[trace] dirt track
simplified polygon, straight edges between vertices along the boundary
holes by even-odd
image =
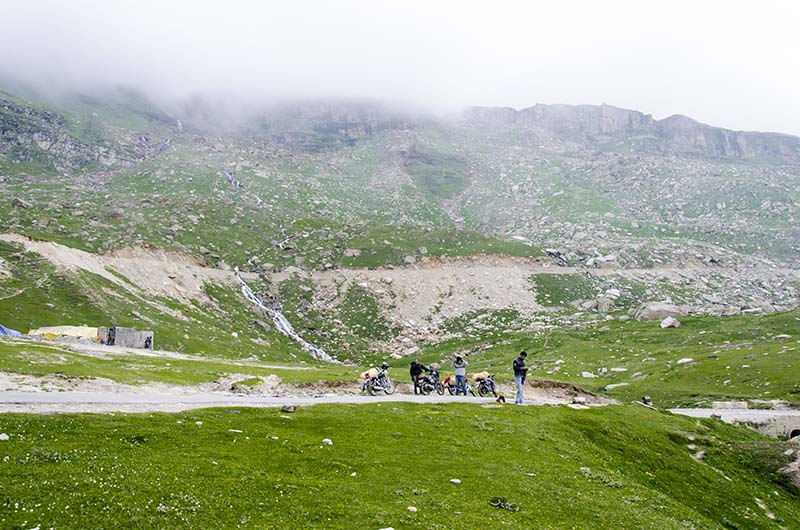
[[[277,397],[238,395],[221,393],[207,393],[187,395],[167,394],[147,394],[104,392],[37,392],[8,391],[0,393],[0,412],[33,413],[41,414],[90,412],[95,413],[122,412],[174,412],[207,407],[276,407],[284,405],[345,404],[366,404],[380,402],[451,403],[455,402],[480,404],[484,406],[496,406],[494,398],[442,396],[435,395],[421,396],[402,394],[371,396],[362,395],[332,394],[312,396]],[[540,399],[528,401],[527,405],[548,405],[567,404],[563,400]],[[585,408],[588,406],[568,404],[574,408]]]
[[[727,423],[733,423],[749,425],[764,434],[771,436],[787,436],[793,431],[800,430],[800,410],[772,410],[750,409],[670,409],[672,413],[693,417],[706,418],[717,416]]]

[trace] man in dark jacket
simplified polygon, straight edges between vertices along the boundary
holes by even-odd
[[[419,393],[419,378],[423,372],[427,372],[431,371],[421,363],[419,359],[416,359],[410,366],[410,373],[412,380],[414,388],[414,393],[417,394]]]
[[[517,390],[515,402],[517,404],[523,404],[523,394],[525,378],[528,369],[525,365],[527,354],[525,351],[521,351],[517,358],[514,359],[513,364],[513,369]]]

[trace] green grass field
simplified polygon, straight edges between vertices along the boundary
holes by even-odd
[[[357,388],[358,375],[363,369],[358,367],[327,364],[304,366],[299,369],[291,365],[275,365],[252,360],[240,361],[216,357],[185,359],[165,357],[149,357],[120,353],[99,355],[83,353],[66,345],[0,340],[0,371],[42,377],[57,373],[69,378],[92,378],[101,377],[125,384],[161,383],[177,385],[195,385],[211,382],[230,374],[242,374],[254,377],[279,376],[284,383],[306,383],[322,381],[353,381],[353,389]]]
[[[524,348],[529,354],[530,378],[563,381],[625,401],[638,399],[649,394],[662,406],[709,404],[712,400],[735,399],[781,399],[796,403],[800,402],[800,382],[796,375],[800,369],[800,312],[793,311],[759,316],[711,317],[684,317],[680,328],[661,329],[658,322],[602,321],[578,332],[559,329],[534,332],[506,333],[491,330],[476,338],[454,339],[425,347],[419,357],[425,362],[448,361],[456,351],[467,355],[470,371],[488,371],[497,375],[497,380],[511,380],[510,364],[517,353]],[[793,337],[785,341],[773,338],[787,333]],[[607,385],[626,384],[606,391]],[[583,372],[594,374],[594,378],[582,377]],[[405,360],[394,365],[405,368]],[[693,360],[679,364],[684,358]]]
[[[636,528],[685,530],[795,528],[800,520],[799,492],[774,470],[785,462],[782,443],[711,420],[697,421],[628,405],[575,411],[564,407],[486,408],[475,405],[381,404],[358,406],[313,406],[289,415],[274,409],[212,409],[179,414],[30,416],[3,415],[0,430],[10,438],[0,443],[0,527],[11,529],[50,528],[362,528],[429,529],[476,528],[607,529]],[[505,498],[513,511],[489,505],[495,497]],[[691,455],[704,450],[702,460]]]

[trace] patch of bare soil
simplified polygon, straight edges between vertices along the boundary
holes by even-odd
[[[113,393],[156,395],[194,395],[216,393],[274,396],[280,384],[280,378],[275,375],[260,377],[244,374],[228,374],[214,381],[195,385],[179,385],[151,382],[138,385],[126,384],[104,378],[88,378],[67,376],[62,373],[49,374],[42,377],[4,372],[0,372],[0,391],[49,392]],[[242,384],[242,382],[259,378],[260,382],[254,385]]]
[[[446,319],[476,310],[513,308],[524,314],[530,314],[542,309],[536,302],[535,294],[528,279],[535,270],[541,270],[542,264],[532,260],[502,257],[480,256],[473,259],[449,259],[433,258],[424,260],[418,265],[400,268],[368,270],[346,269],[308,273],[316,284],[315,305],[328,308],[338,306],[349,288],[356,285],[368,290],[379,302],[388,318],[396,322],[429,322],[434,325]],[[284,271],[272,275],[273,280],[280,282],[288,278],[294,271]]]
[[[0,280],[2,280],[11,276],[11,272],[8,266],[5,261],[1,258],[0,259]]]
[[[64,270],[84,270],[97,275],[136,294],[143,292],[149,295],[173,298],[188,304],[195,300],[205,303],[210,301],[201,288],[206,282],[228,283],[233,284],[236,280],[231,272],[204,266],[201,260],[193,256],[166,251],[151,247],[141,247],[121,249],[106,255],[98,255],[50,242],[40,241],[16,234],[1,234],[0,239],[22,244],[26,250],[38,253],[50,261],[58,268]],[[108,270],[112,269],[129,280],[125,281]]]
[[[526,382],[525,397],[536,400],[554,400],[558,402],[576,402],[590,404],[614,404],[618,402],[614,399],[592,393],[572,384],[548,380],[531,380]]]

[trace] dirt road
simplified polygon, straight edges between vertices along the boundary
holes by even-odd
[[[728,423],[738,423],[750,425],[760,432],[772,436],[788,436],[793,432],[800,432],[800,410],[772,410],[750,409],[670,409],[672,413],[701,418],[710,418],[713,414]]]
[[[51,413],[108,412],[174,412],[206,407],[276,407],[285,405],[346,404],[363,404],[380,402],[453,403],[495,404],[494,398],[442,396],[436,395],[423,396],[408,394],[370,396],[349,394],[331,394],[308,396],[292,396],[284,397],[239,395],[223,393],[208,393],[187,395],[169,394],[144,394],[109,392],[40,392],[6,391],[0,393],[0,412],[36,413],[43,414]],[[549,399],[529,400],[528,405],[566,404],[565,400]],[[586,405],[570,405],[580,409]]]

